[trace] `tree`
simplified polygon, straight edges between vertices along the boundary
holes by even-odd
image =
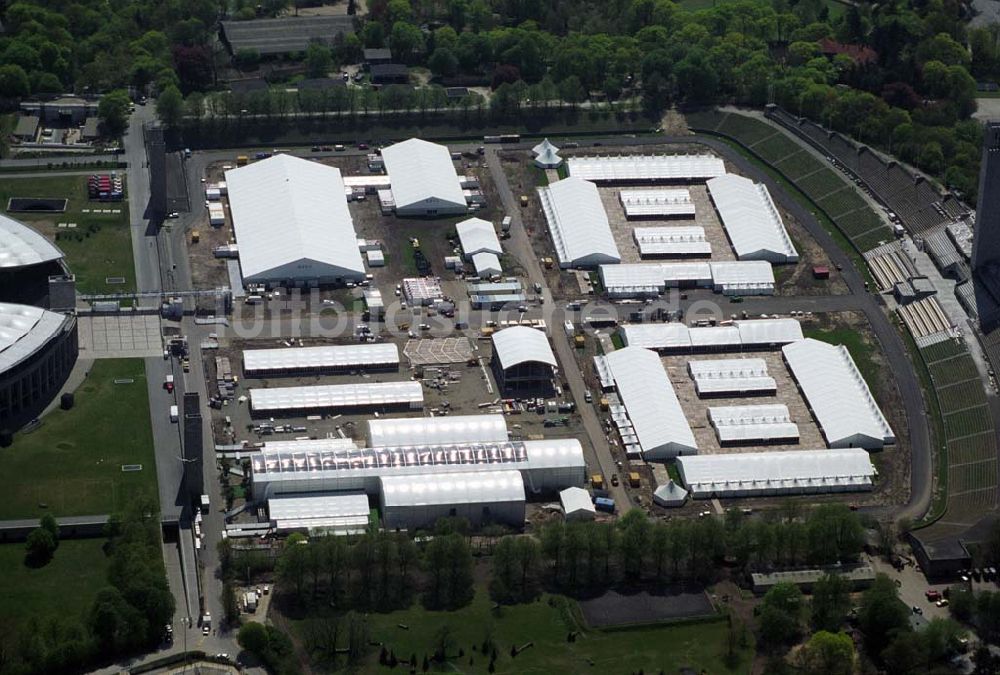
[[[183,114],[184,102],[180,90],[175,86],[171,85],[162,92],[157,99],[156,104],[157,113],[161,121],[168,127],[175,127],[181,121]]]
[[[854,668],[855,655],[853,641],[846,633],[833,633],[822,630],[814,634],[798,654],[798,666],[804,675],[852,675]]]
[[[41,527],[32,531],[28,536],[26,543],[27,563],[32,566],[41,566],[49,562],[52,558],[57,546],[56,540],[49,531]]]
[[[452,49],[445,47],[437,47],[428,60],[428,65],[433,73],[439,76],[449,77],[455,74],[458,70],[459,62]]]
[[[58,524],[54,516],[47,514],[43,515],[39,524],[40,528],[50,533],[57,546],[58,544],[60,532]]]
[[[30,81],[26,72],[21,66],[14,64],[0,65],[0,97],[7,98],[21,98],[30,95]]]
[[[957,585],[951,587],[948,594],[950,614],[955,617],[955,619],[964,623],[969,622],[972,618],[975,607],[975,599],[973,593],[967,588],[963,586]]]
[[[98,107],[98,116],[111,136],[116,137],[120,136],[127,128],[130,109],[130,100],[125,90],[114,90],[104,95],[100,100]]]
[[[827,574],[820,578],[814,585],[812,591],[811,614],[811,622],[814,629],[833,632],[839,629],[850,608],[850,600],[848,583],[838,574]]]
[[[880,652],[881,659],[886,671],[890,675],[907,675],[911,673],[928,671],[928,648],[921,635],[910,630],[895,630],[888,646]]]
[[[773,649],[791,643],[800,633],[800,620],[803,609],[803,596],[798,587],[789,583],[780,583],[771,588],[764,597],[761,608],[759,619],[759,627],[761,642],[766,646]]]
[[[920,636],[926,648],[928,661],[932,664],[943,664],[951,654],[955,653],[959,647],[964,631],[953,619],[933,618],[921,631]]]
[[[311,78],[322,78],[328,75],[334,64],[332,52],[327,46],[314,42],[309,44],[305,56],[305,63],[307,76]]]
[[[246,622],[240,629],[238,635],[238,642],[241,647],[259,657],[266,653],[268,649],[268,636],[266,628],[263,624],[256,622]]]
[[[904,631],[909,629],[909,610],[899,598],[895,584],[887,575],[879,574],[871,586],[863,594],[858,617],[861,630],[871,653],[878,654],[889,644],[891,634],[895,631]]]

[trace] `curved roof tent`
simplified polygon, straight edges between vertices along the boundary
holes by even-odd
[[[495,332],[492,337],[494,352],[500,362],[501,368],[506,369],[519,364],[529,362],[539,362],[555,367],[557,363],[546,336],[541,330],[524,326],[515,326]]]
[[[595,184],[578,178],[570,177],[537,189],[561,267],[586,266],[604,264],[618,264],[621,259],[600,194]]]
[[[5,372],[36,352],[60,331],[66,318],[65,316],[36,307],[18,304],[0,303],[0,372]]]
[[[23,267],[58,260],[64,257],[63,252],[51,242],[39,233],[27,225],[8,216],[0,215],[0,269]]]

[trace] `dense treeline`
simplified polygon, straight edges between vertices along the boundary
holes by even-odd
[[[124,513],[112,517],[105,530],[108,538],[105,550],[110,559],[107,586],[100,590],[86,614],[81,617],[53,617],[43,623],[33,618],[15,630],[4,632],[0,646],[0,669],[4,674],[21,675],[80,671],[113,658],[152,647],[162,641],[165,625],[173,619],[174,599],[169,590],[162,559],[159,516],[155,502],[139,499],[128,507]],[[29,548],[29,555],[38,555],[34,548]],[[41,530],[50,529],[43,523]]]

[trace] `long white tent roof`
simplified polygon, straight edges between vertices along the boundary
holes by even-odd
[[[63,315],[32,306],[4,303],[0,303],[0,373],[5,372],[34,354],[59,333],[67,317]]]
[[[524,483],[520,472],[513,470],[503,471],[484,471],[449,473],[445,474],[431,473],[408,475],[384,475],[380,477],[381,489],[381,500],[384,507],[411,507],[438,505],[520,502],[525,500]]]
[[[495,332],[492,337],[493,348],[502,368],[506,370],[511,367],[526,362],[540,362],[555,367],[557,363],[546,335],[543,331],[525,326],[514,326]]]
[[[364,407],[374,407],[397,404],[419,405],[423,402],[422,383],[413,381],[400,382],[367,382],[346,384],[272,388],[256,388],[250,390],[250,400],[252,409],[257,412],[288,410]]]
[[[712,250],[711,243],[707,240],[704,228],[699,226],[658,226],[656,227],[638,227],[633,229],[633,236],[642,257],[655,256],[709,256]]]
[[[719,441],[725,443],[760,441],[797,441],[799,437],[798,425],[791,421],[787,406],[783,404],[727,406],[712,407],[708,409],[709,420],[715,428]]]
[[[363,343],[344,345],[332,345],[251,350],[244,350],[243,355],[244,371],[251,372],[314,369],[318,370],[363,367],[373,368],[390,366],[399,363],[399,350],[394,343]]]
[[[635,347],[627,347],[607,354],[607,363],[613,377],[620,398],[626,410],[646,459],[661,459],[697,452],[697,444],[673,387],[658,355],[652,351]]]
[[[571,177],[537,189],[560,264],[564,267],[580,265],[613,264],[621,260],[600,195],[596,186],[591,182]]]
[[[793,262],[798,260],[798,254],[786,230],[781,217],[765,185],[755,183],[749,179],[732,173],[708,180],[707,185],[724,227],[740,260],[767,260],[773,262]]]
[[[470,442],[504,442],[508,440],[508,431],[505,417],[500,414],[484,414],[435,417],[384,418],[371,419],[367,421],[369,442],[372,447],[396,446],[409,444],[430,445]]]
[[[429,200],[439,200],[464,207],[466,201],[448,147],[415,138],[411,139],[382,148],[382,156],[386,171],[391,179],[393,197],[397,208],[405,208]]]
[[[695,205],[691,198],[690,191],[685,188],[664,189],[624,190],[619,191],[619,199],[627,218],[658,217],[694,217],[696,213]]]
[[[673,181],[703,181],[726,173],[723,160],[711,155],[626,155],[622,156],[592,156],[572,157],[568,159],[569,175],[597,182],[614,182],[619,183]]]
[[[46,238],[29,226],[5,215],[0,215],[0,269],[22,267],[57,260],[63,257],[62,251]]]
[[[724,394],[737,394],[773,392],[777,389],[776,380],[769,376],[766,361],[760,358],[746,358],[742,359],[693,360],[688,363],[688,370],[694,382],[696,391],[700,397]]]
[[[706,497],[716,494],[731,496],[762,494],[826,492],[871,489],[875,470],[866,450],[856,449],[784,451],[723,454],[679,457],[677,461],[682,480],[695,497]]]
[[[834,345],[808,338],[782,347],[785,360],[804,394],[830,447],[849,447],[879,448],[895,441],[895,436],[845,345]]]
[[[268,452],[325,452],[357,450],[358,446],[352,438],[333,438],[309,439],[285,441],[265,441],[262,450]]]
[[[347,204],[344,186],[339,169],[288,155],[281,154],[225,172],[234,229],[239,247],[240,263],[244,279],[294,277],[300,274],[311,276],[364,276],[365,270],[358,246],[348,244],[358,240]]]
[[[625,345],[658,350],[687,350],[699,345],[738,349],[788,344],[803,339],[801,326],[796,319],[754,319],[733,321],[731,326],[690,328],[681,323],[661,323],[623,324],[619,330]],[[696,339],[692,339],[692,331],[698,335]]]
[[[279,495],[268,498],[268,510],[272,524],[277,531],[328,529],[344,534],[354,534],[363,532],[368,528],[370,516],[369,500],[364,492],[337,492],[337,493],[298,495]]]
[[[492,223],[479,218],[470,218],[457,224],[456,228],[463,252],[467,256],[472,256],[477,253],[482,252],[494,253],[498,255],[502,253],[502,249],[494,227]]]
[[[668,286],[689,285],[711,287],[720,292],[742,292],[759,294],[763,291],[773,291],[775,281],[770,263],[756,260],[738,260],[734,261],[692,262],[647,262],[620,264],[601,264],[599,270],[603,283],[611,295],[634,295],[662,293]]]

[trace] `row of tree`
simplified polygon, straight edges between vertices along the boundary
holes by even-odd
[[[166,624],[173,619],[174,599],[169,590],[162,558],[159,516],[155,501],[139,497],[123,513],[113,516],[106,527],[107,543],[104,550],[109,558],[108,585],[98,591],[94,600],[83,616],[52,617],[43,623],[33,618],[14,628],[0,632],[0,672],[13,675],[24,675],[82,671],[101,663],[154,646],[162,640]],[[38,528],[51,537],[58,537],[52,533],[54,519]],[[36,555],[37,540],[27,547],[29,557]]]

